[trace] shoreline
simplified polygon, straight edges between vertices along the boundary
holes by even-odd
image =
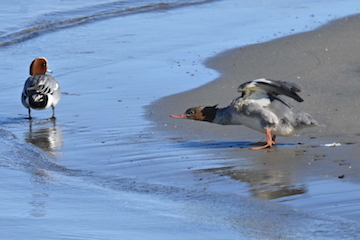
[[[360,101],[356,91],[360,89],[359,81],[360,77],[360,51],[357,47],[360,43],[360,15],[354,15],[333,21],[321,27],[311,31],[280,38],[272,41],[228,50],[207,60],[206,66],[221,73],[220,77],[198,88],[166,97],[152,103],[146,110],[153,111],[149,119],[156,123],[155,130],[164,131],[180,144],[198,143],[199,148],[206,152],[210,145],[205,142],[211,142],[212,146],[219,146],[219,154],[226,155],[226,159],[236,162],[239,157],[252,160],[252,166],[243,170],[240,163],[226,168],[210,168],[205,171],[211,172],[250,184],[250,191],[253,195],[263,199],[270,199],[292,205],[292,198],[306,210],[328,213],[332,211],[323,212],[319,206],[324,205],[332,209],[337,194],[341,195],[348,184],[360,184],[358,156],[359,150],[359,133],[357,128],[358,108]],[[278,145],[271,149],[254,151],[249,150],[249,143],[265,140],[263,134],[242,126],[221,126],[209,123],[175,119],[170,119],[168,115],[182,113],[189,107],[218,104],[222,107],[228,105],[237,95],[236,88],[243,82],[263,77],[298,83],[304,91],[300,94],[305,100],[301,105],[291,101],[295,108],[307,112],[326,127],[309,128],[301,131],[295,136],[278,138]],[[324,186],[334,198],[320,203],[315,200],[320,191],[308,192],[313,181],[324,181],[330,184]],[[341,215],[360,222],[359,207],[354,203],[353,212]],[[331,189],[332,180],[343,186],[341,190]],[[329,147],[333,143],[341,143],[339,147]]]

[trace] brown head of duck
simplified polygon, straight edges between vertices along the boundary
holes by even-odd
[[[30,75],[42,75],[47,73],[45,72],[50,72],[52,71],[48,69],[48,62],[46,58],[44,57],[40,57],[33,60],[30,66]]]
[[[202,121],[212,122],[215,119],[217,111],[218,111],[217,105],[213,106],[205,106],[193,107],[186,110],[185,113],[178,115],[170,115],[170,117],[175,118],[180,118],[197,120]]]

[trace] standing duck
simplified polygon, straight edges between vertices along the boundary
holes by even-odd
[[[230,105],[224,108],[217,108],[217,105],[213,106],[205,106],[190,108],[184,114],[178,115],[172,115],[169,117],[191,119],[226,125],[243,125],[266,134],[266,144],[258,147],[253,147],[250,149],[258,149],[271,148],[275,143],[276,136],[291,136],[296,132],[306,127],[316,126],[320,125],[308,114],[303,112],[295,111],[293,107],[284,101],[279,95],[283,95],[291,98],[299,102],[303,102],[303,100],[297,93],[301,91],[300,87],[296,84],[283,81],[271,80],[263,78],[251,81],[240,85],[237,92],[241,92],[241,96],[233,100]]]
[[[51,72],[48,68],[48,62],[46,58],[40,57],[33,60],[30,66],[30,76],[25,82],[21,98],[23,104],[28,110],[29,119],[31,119],[31,109],[40,110],[46,109],[52,106],[52,116],[50,119],[55,119],[55,107],[59,101],[61,96],[61,92],[60,87],[57,81],[50,75],[46,74],[46,72]]]

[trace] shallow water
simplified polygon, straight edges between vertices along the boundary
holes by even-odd
[[[137,5],[132,2],[120,1],[81,1],[35,2],[31,5],[21,1],[16,5],[0,4],[9,11],[0,18],[5,23],[0,30],[1,58],[5,60],[0,67],[3,87],[6,91],[0,102],[1,116],[0,178],[4,186],[0,191],[1,235],[5,239],[144,239],[288,239],[333,237],[354,238],[359,237],[358,224],[343,218],[306,213],[278,204],[254,198],[247,181],[235,181],[229,177],[214,174],[214,169],[233,167],[235,162],[244,169],[254,165],[249,158],[229,159],[215,150],[223,147],[227,148],[234,143],[213,144],[201,141],[187,142],[179,146],[171,135],[153,131],[154,123],[149,121],[144,107],[163,96],[197,87],[215,78],[219,74],[201,65],[206,58],[229,48],[263,41],[316,27],[325,22],[357,11],[352,1],[333,1],[334,9],[324,9],[322,1],[315,3],[302,1],[290,4],[285,1],[265,4],[261,1],[234,1],[228,0],[198,4],[194,1],[136,1]],[[34,111],[32,122],[25,119],[27,112],[20,103],[20,95],[23,83],[27,77],[29,63],[37,56],[47,57],[54,76],[61,84],[63,96],[56,110],[57,118],[56,122],[46,121],[52,110]],[[290,19],[285,25],[283,18]]]

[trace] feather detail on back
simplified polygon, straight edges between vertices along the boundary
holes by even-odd
[[[51,94],[59,88],[59,86],[55,79],[50,75],[33,75],[28,78],[25,84],[24,89],[25,94],[28,95],[34,92],[44,94]]]

